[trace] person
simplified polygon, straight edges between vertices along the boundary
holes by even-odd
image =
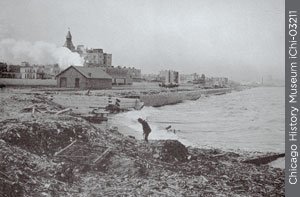
[[[146,120],[144,120],[140,118],[138,118],[138,122],[142,124],[143,128],[143,133],[145,141],[148,142],[148,137],[151,131],[151,129],[149,125]]]

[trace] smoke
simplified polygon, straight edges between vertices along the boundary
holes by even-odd
[[[77,53],[71,52],[68,48],[62,47],[57,47],[56,45],[42,41],[38,41],[33,43],[26,41],[20,41],[12,39],[4,39],[0,41],[0,61],[9,63],[14,64],[19,64],[23,61],[27,61],[31,64],[59,64],[60,68],[64,69],[71,65],[82,66],[85,60]]]

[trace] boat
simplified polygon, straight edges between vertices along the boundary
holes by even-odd
[[[102,112],[97,112],[97,109],[96,109],[91,112],[92,113],[81,115],[79,116],[86,120],[93,123],[100,123],[104,121],[107,121],[108,120],[108,116],[109,112],[101,111]]]

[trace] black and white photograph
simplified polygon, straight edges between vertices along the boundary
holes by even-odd
[[[290,111],[292,118],[287,123],[285,117],[285,101],[297,102],[297,64],[287,65],[294,79],[287,79],[294,84],[285,86],[286,14],[285,0],[65,0],[0,0],[0,197],[138,197],[142,196],[195,197],[271,197],[285,196],[285,176],[291,185],[297,184],[297,145],[291,145],[292,164],[286,167],[285,137],[288,132],[291,142],[297,140],[297,120],[298,108],[292,107]],[[297,11],[290,13],[290,59],[296,58]],[[289,97],[285,97],[286,86],[292,88]],[[285,124],[290,124],[290,132],[286,131]]]

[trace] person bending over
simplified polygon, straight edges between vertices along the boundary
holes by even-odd
[[[140,118],[139,117],[138,122],[142,124],[143,128],[143,131],[144,139],[147,143],[148,141],[148,135],[150,134],[151,130],[151,129],[148,123],[146,123],[148,122],[144,120]]]

